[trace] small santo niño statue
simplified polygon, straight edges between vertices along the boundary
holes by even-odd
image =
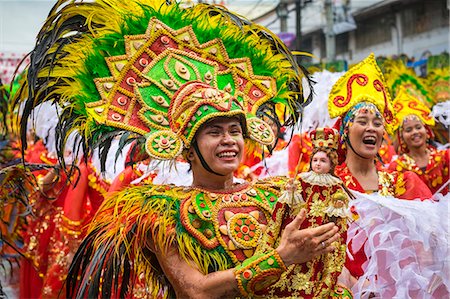
[[[342,285],[338,284],[338,278],[343,269],[346,258],[346,237],[348,213],[347,209],[350,196],[340,179],[334,175],[334,168],[337,163],[337,151],[339,136],[337,130],[330,128],[319,128],[310,133],[313,146],[310,162],[310,171],[301,173],[289,181],[274,210],[272,217],[273,223],[268,225],[266,243],[270,244],[278,239],[277,236],[282,234],[284,227],[291,222],[302,209],[306,210],[306,218],[300,226],[299,229],[316,227],[332,221],[338,226],[340,238],[332,244],[335,250],[330,253],[322,255],[308,262],[290,266],[284,275],[272,288],[273,297],[281,297],[284,292],[293,291],[288,289],[292,287],[297,288],[295,295],[302,298],[352,298],[351,290]],[[283,284],[284,279],[295,281],[289,286]],[[322,244],[323,248],[330,244]]]

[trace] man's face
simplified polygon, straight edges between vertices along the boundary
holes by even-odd
[[[203,125],[197,133],[196,138],[198,147],[205,161],[214,172],[224,175],[231,175],[239,166],[242,159],[244,144],[243,132],[240,123],[237,118],[232,118],[221,117],[212,120]],[[193,171],[198,166],[203,168],[195,151],[191,147],[190,151],[193,151],[194,157],[192,164]]]

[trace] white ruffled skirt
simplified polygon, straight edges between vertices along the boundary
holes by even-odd
[[[349,224],[347,240],[353,240],[352,249],[354,253],[363,246],[368,260],[363,266],[365,273],[352,288],[355,298],[397,298],[401,299],[410,298],[416,299],[429,298],[450,298],[450,240],[449,236],[450,226],[450,195],[426,201],[418,201],[401,200],[391,197],[386,197],[375,194],[362,194],[355,191],[356,199],[351,202],[359,216],[357,220]]]

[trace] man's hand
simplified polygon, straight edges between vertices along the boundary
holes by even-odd
[[[282,259],[286,266],[307,262],[320,255],[331,252],[335,249],[331,244],[339,239],[338,228],[334,223],[329,223],[313,228],[299,229],[306,216],[306,210],[302,209],[296,217],[283,231],[280,243],[276,250]]]

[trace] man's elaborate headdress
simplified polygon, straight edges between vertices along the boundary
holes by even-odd
[[[419,119],[424,124],[430,126],[434,126],[435,122],[433,117],[430,115],[431,111],[424,103],[412,96],[402,87],[395,98],[393,103],[395,114],[393,125],[394,132],[396,131],[401,127],[404,120],[413,115]]]
[[[122,144],[132,139],[145,140],[145,148],[151,157],[164,160],[176,158],[184,148],[189,148],[198,128],[210,119],[219,116],[238,116],[242,121],[244,130],[251,139],[262,145],[272,144],[273,138],[269,125],[257,117],[266,109],[273,110],[276,103],[283,105],[291,122],[297,120],[300,108],[304,103],[301,87],[302,78],[304,74],[289,51],[275,35],[264,28],[217,6],[202,4],[183,9],[179,4],[158,0],[111,0],[98,0],[93,2],[59,1],[50,14],[39,34],[36,47],[32,53],[27,76],[27,99],[24,111],[24,121],[33,107],[44,101],[53,101],[63,107],[57,129],[58,149],[63,149],[65,140],[71,131],[77,130],[81,136],[84,149],[100,144],[101,152],[105,156],[113,138],[122,133]]]

